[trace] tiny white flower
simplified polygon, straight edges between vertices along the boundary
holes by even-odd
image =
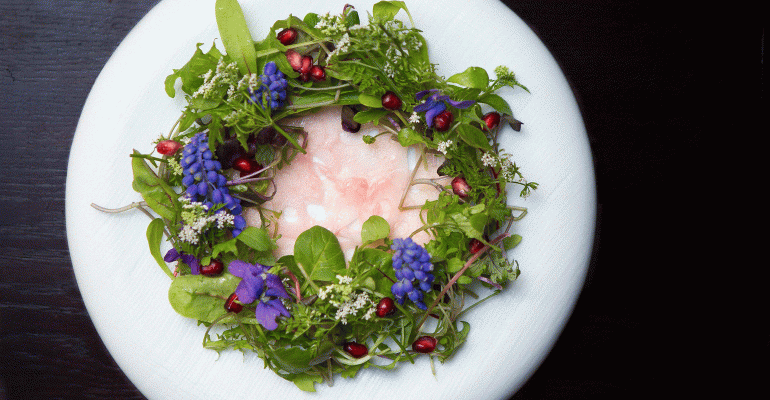
[[[416,124],[420,122],[421,118],[420,115],[415,112],[413,112],[410,117],[409,116],[408,122],[412,124]]]
[[[442,153],[446,155],[447,153],[447,149],[453,144],[452,140],[448,140],[440,142],[437,146],[437,150]]]

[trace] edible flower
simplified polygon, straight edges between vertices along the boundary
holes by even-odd
[[[196,257],[192,255],[180,252],[174,248],[171,248],[164,257],[164,261],[171,263],[180,259],[191,268],[191,273],[194,275],[200,275],[200,264]]]
[[[431,285],[434,279],[433,270],[433,266],[430,254],[421,246],[415,243],[412,239],[408,237],[404,239],[394,239],[391,248],[394,252],[392,256],[392,263],[397,281],[391,286],[391,292],[399,303],[403,305],[407,296],[419,309],[426,310],[427,308],[423,300],[423,292],[427,292],[432,289]]]
[[[249,304],[257,301],[255,316],[258,322],[267,330],[275,330],[278,325],[275,319],[281,315],[288,317],[292,316],[282,303],[281,298],[290,298],[280,278],[274,274],[268,273],[268,267],[258,263],[252,264],[239,260],[234,260],[229,265],[229,272],[233,275],[242,278],[235,291],[239,301],[245,304]]]
[[[471,106],[476,102],[472,100],[458,101],[452,100],[448,95],[444,95],[437,89],[431,89],[418,92],[415,97],[418,102],[427,96],[424,102],[414,107],[413,112],[426,112],[425,117],[428,127],[433,127],[433,118],[447,109],[447,104],[459,109],[464,109]]]

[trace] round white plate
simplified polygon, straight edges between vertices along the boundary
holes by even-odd
[[[554,59],[532,31],[501,2],[486,0],[407,1],[417,27],[424,31],[433,61],[439,64],[439,72],[446,77],[475,65],[492,72],[497,65],[508,65],[531,93],[519,89],[502,91],[518,119],[525,122],[521,133],[506,128],[504,146],[527,178],[541,185],[527,200],[510,193],[511,203],[529,208],[528,214],[515,228],[525,239],[510,255],[520,262],[522,276],[506,290],[466,316],[472,327],[466,344],[446,364],[438,364],[433,376],[426,356],[413,365],[405,363],[393,371],[365,369],[354,379],[336,378],[333,388],[319,383],[316,394],[305,393],[265,368],[257,357],[230,350],[220,355],[201,346],[204,328],[174,312],[167,301],[168,279],[151,258],[144,233],[150,220],[141,213],[103,214],[90,207],[91,202],[112,208],[142,199],[131,188],[132,175],[129,156],[133,148],[148,153],[152,140],[169,131],[184,105],[184,98],[169,99],[164,92],[164,77],[187,61],[199,42],[206,51],[218,36],[214,13],[214,0],[164,0],[146,15],[119,46],[98,77],[84,107],[71,150],[66,187],[66,222],[70,251],[77,281],[91,318],[110,353],[129,378],[150,399],[312,398],[357,399],[505,399],[514,393],[536,369],[552,347],[569,316],[582,287],[593,243],[596,206],[592,159],[584,125],[572,92]],[[291,15],[302,17],[308,12],[339,14],[346,1],[266,0],[240,0],[255,39],[264,38],[273,22]],[[372,10],[373,0],[353,2],[363,19]],[[409,21],[402,11],[400,19]]]

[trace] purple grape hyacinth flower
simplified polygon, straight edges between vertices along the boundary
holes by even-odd
[[[169,262],[169,263],[180,259],[191,268],[191,273],[194,275],[200,275],[200,264],[196,257],[192,255],[180,252],[174,248],[171,248],[164,257],[164,261]]]
[[[423,300],[423,293],[431,290],[434,277],[432,273],[433,267],[430,255],[423,247],[417,244],[410,238],[403,239],[394,239],[391,248],[394,252],[392,256],[392,263],[397,281],[392,285],[391,290],[397,301],[402,305],[407,297],[420,309],[424,310],[428,309]]]
[[[438,89],[431,89],[418,92],[415,97],[418,102],[427,96],[426,101],[414,107],[413,112],[426,112],[425,117],[428,127],[433,127],[433,118],[447,109],[446,103],[448,103],[453,107],[460,109],[465,109],[476,103],[473,100],[455,101],[446,95],[442,95]]]
[[[269,267],[258,263],[252,264],[239,260],[234,260],[229,265],[229,272],[233,275],[242,278],[235,291],[239,301],[245,304],[249,304],[258,301],[255,314],[258,322],[267,330],[274,330],[279,326],[275,319],[280,316],[290,317],[291,315],[282,302],[280,298],[290,298],[280,278],[276,275],[267,272]]]

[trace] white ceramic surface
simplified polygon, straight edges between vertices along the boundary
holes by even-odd
[[[525,238],[511,255],[521,263],[522,275],[508,290],[466,315],[472,327],[468,341],[449,362],[437,365],[435,378],[424,356],[415,365],[401,364],[395,371],[363,370],[354,380],[337,378],[333,387],[317,385],[318,393],[306,394],[265,368],[256,356],[243,356],[238,352],[225,352],[220,356],[201,347],[204,328],[174,313],[167,300],[168,278],[155,264],[146,245],[145,232],[149,219],[138,211],[108,216],[89,207],[90,202],[114,208],[141,199],[131,188],[132,177],[129,156],[133,148],[148,152],[151,141],[170,129],[184,104],[183,98],[169,99],[162,88],[165,76],[188,60],[199,41],[206,50],[218,35],[214,15],[214,0],[164,0],[149,12],[122,42],[99,76],[87,100],[76,131],[69,162],[66,192],[66,223],[71,256],[77,281],[91,318],[110,353],[132,382],[150,399],[231,399],[235,398],[310,399],[505,399],[518,389],[542,362],[560,333],[582,288],[593,242],[596,205],[592,159],[585,129],[573,93],[554,59],[532,31],[502,3],[490,0],[407,1],[417,27],[423,30],[440,73],[447,77],[470,66],[481,66],[491,72],[496,65],[508,65],[532,94],[519,89],[502,91],[524,128],[518,133],[506,128],[504,145],[529,179],[540,183],[539,189],[526,200],[510,194],[512,204],[528,207],[529,213],[515,228]],[[311,13],[340,12],[346,1],[313,0],[240,0],[256,40],[265,36],[274,20]],[[364,17],[372,8],[373,0],[351,2]]]

